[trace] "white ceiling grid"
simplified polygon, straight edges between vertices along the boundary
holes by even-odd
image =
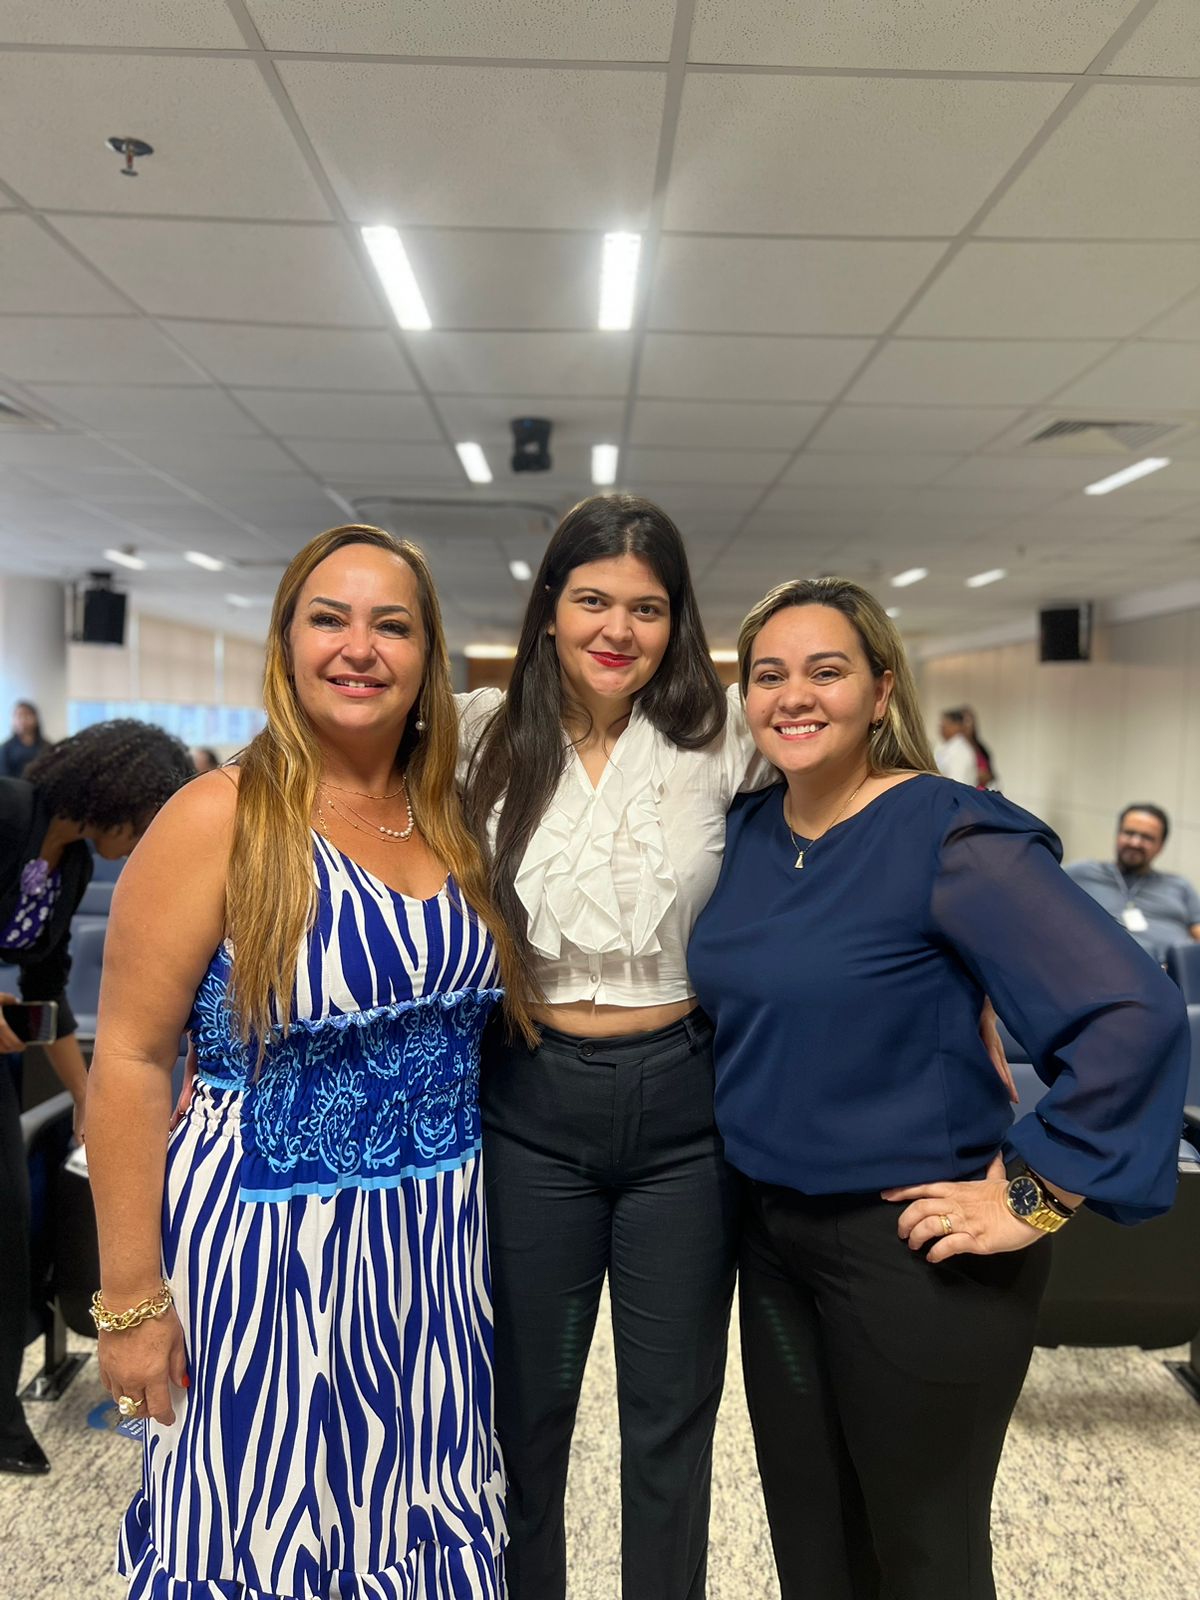
[[[1200,26],[1195,0],[824,0],[653,0],[581,6],[570,0],[286,0],[0,0],[0,389],[37,420],[0,429],[0,568],[75,577],[112,545],[136,545],[150,566],[127,580],[147,609],[260,633],[266,610],[230,611],[229,590],[266,602],[285,558],[351,501],[413,501],[403,527],[429,543],[453,641],[512,638],[523,598],[506,561],[538,556],[547,519],[588,491],[591,444],[621,444],[620,485],[662,501],[688,537],[714,643],[729,644],[740,616],[768,584],[795,572],[846,570],[894,597],[913,633],[954,635],[1015,620],[1049,598],[1110,596],[1200,575]],[[1088,415],[1179,424],[1167,471],[1104,499],[1081,494],[1111,458],[1040,455],[1024,442],[1055,417]],[[398,331],[358,238],[365,222],[399,226],[435,325],[425,334]],[[633,331],[603,334],[594,326],[602,234],[643,231],[643,270]],[[555,421],[552,473],[514,476],[508,468],[510,418],[543,414]],[[452,444],[479,439],[497,476],[487,490],[467,485]],[[156,147],[131,181],[103,140],[133,134]],[[888,574],[918,564],[932,576],[901,595],[887,589]],[[197,547],[230,562],[227,572],[199,573],[182,555]],[[968,592],[965,576],[1005,564],[1006,582]],[[520,504],[505,520],[486,508],[497,499]]]

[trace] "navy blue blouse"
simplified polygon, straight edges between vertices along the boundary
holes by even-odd
[[[1046,825],[1000,796],[921,774],[887,791],[814,843],[800,872],[783,815],[784,786],[739,796],[730,811],[722,872],[689,946],[689,969],[698,997],[715,1024],[717,1118],[730,1161],[749,1176],[811,1194],[877,1191],[895,1185],[979,1177],[1003,1143],[1046,1177],[1117,1221],[1135,1222],[1170,1208],[1190,1051],[1185,1007],[1179,991],[1129,935],[1060,869],[1060,841]],[[1026,1048],[1049,1091],[1013,1125],[1008,1095],[979,1037],[978,1018],[985,993]]]

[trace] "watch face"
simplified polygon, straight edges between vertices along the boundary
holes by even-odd
[[[1014,1214],[1023,1218],[1028,1217],[1041,1207],[1041,1194],[1035,1182],[1029,1176],[1018,1176],[1010,1181],[1008,1192],[1010,1207]]]

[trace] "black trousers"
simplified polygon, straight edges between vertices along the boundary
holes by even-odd
[[[698,1013],[653,1033],[604,1040],[578,1038],[544,1028],[540,1049],[506,1046],[492,1034],[483,1069],[484,1164],[495,1305],[497,1429],[507,1468],[510,1542],[505,1565],[511,1600],[561,1600],[567,1590],[563,1509],[570,1445],[584,1371],[606,1271],[610,1280],[621,1440],[622,1580],[624,1600],[702,1600],[705,1591],[713,1429],[721,1393],[737,1252],[739,1188],[714,1127],[711,1028]]]
[[[1037,1309],[1050,1267],[1050,1246],[1042,1241],[1023,1251],[991,1256],[961,1256],[934,1266],[900,1240],[895,1230],[902,1207],[869,1195],[808,1197],[783,1187],[747,1182],[739,1296],[745,1383],[783,1600],[994,1600],[990,1532],[991,1493],[1006,1430],[1030,1360]]]
[[[30,1203],[28,1173],[21,1127],[17,1080],[8,1057],[0,1056],[0,1454],[17,1453],[32,1439],[17,1392],[28,1331],[30,1296]]]

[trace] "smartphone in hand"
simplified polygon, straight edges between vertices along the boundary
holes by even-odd
[[[0,1009],[4,1022],[12,1031],[23,1045],[51,1043],[57,1036],[57,1002],[32,1002],[6,1001]]]

